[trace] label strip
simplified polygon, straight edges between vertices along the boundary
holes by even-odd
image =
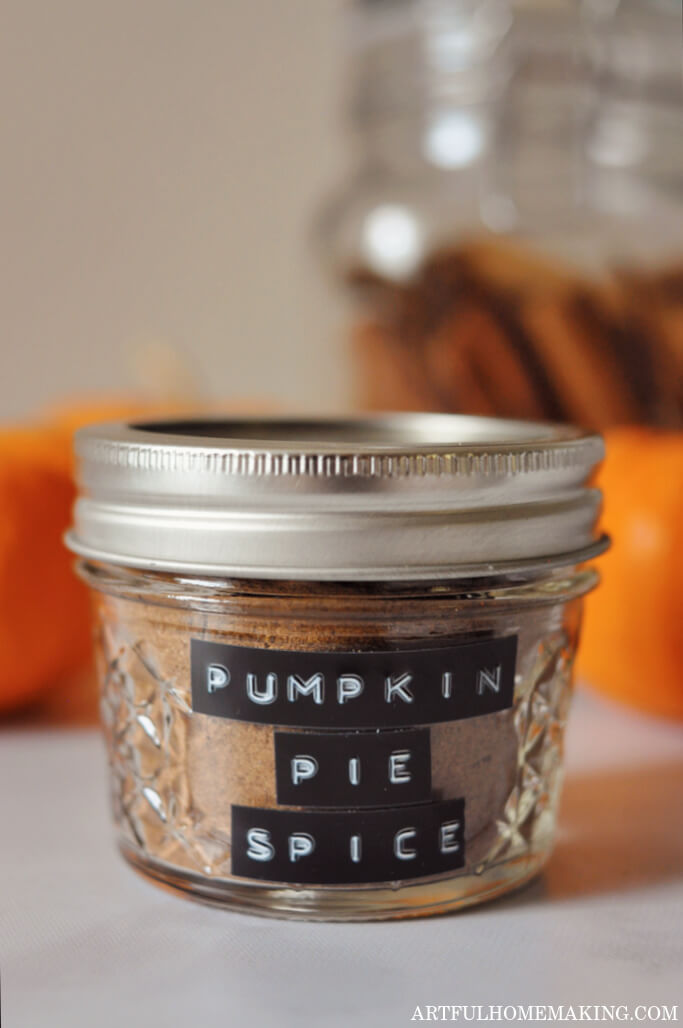
[[[309,885],[358,884],[401,881],[444,873],[463,868],[465,859],[465,800],[460,798],[419,805],[358,811],[300,811],[238,806],[232,806],[232,875],[276,883]]]
[[[489,714],[512,707],[517,645],[516,636],[485,639],[437,649],[367,652],[308,652],[253,649],[195,639],[191,641],[192,702],[194,711],[212,716],[272,725],[336,729],[391,728],[433,724]]]
[[[359,732],[330,732],[326,733],[275,731],[274,738],[277,804],[312,807],[333,807],[350,808],[412,804],[429,800],[431,796],[431,753],[429,728],[411,730]]]

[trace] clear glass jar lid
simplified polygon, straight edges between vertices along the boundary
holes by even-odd
[[[80,492],[67,542],[72,550],[90,559],[161,571],[257,578],[328,580],[433,580],[574,563],[599,553],[607,544],[596,532],[601,493],[590,485],[590,476],[605,452],[601,437],[572,427],[445,414],[404,414],[357,418],[205,419],[98,425],[80,431],[75,438]]]

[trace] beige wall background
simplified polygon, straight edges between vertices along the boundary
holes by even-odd
[[[302,407],[341,406],[348,402],[348,377],[338,310],[309,235],[312,217],[322,198],[343,177],[346,160],[341,109],[343,75],[342,0],[58,0],[4,0],[0,49],[1,188],[0,295],[2,330],[0,408],[4,417],[19,416],[49,401],[84,392],[126,388],[132,383],[130,352],[148,340],[164,340],[183,351],[206,390],[214,395],[241,394],[278,397],[287,405]]]

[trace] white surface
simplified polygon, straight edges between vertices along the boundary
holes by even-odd
[[[97,734],[6,731],[0,737],[0,959],[4,1027],[96,1026],[255,1025],[391,1026],[408,1024],[417,1004],[562,1003],[681,1004],[683,887],[683,735],[677,727],[635,716],[581,697],[574,710],[569,742],[569,766],[558,849],[544,878],[514,897],[458,915],[429,920],[361,925],[309,924],[264,920],[203,907],[166,893],[134,875],[113,850],[106,806],[104,756]]]
[[[154,0],[93,3],[89,0],[3,0],[0,39],[0,123],[2,127],[2,174],[0,194],[0,303],[3,325],[0,413],[11,417],[61,395],[130,386],[126,354],[136,343],[158,338],[185,350],[201,383],[217,397],[244,393],[312,407],[344,401],[345,368],[324,279],[309,237],[312,216],[325,195],[345,176],[346,156],[340,104],[343,56],[338,0],[203,0],[198,4]]]

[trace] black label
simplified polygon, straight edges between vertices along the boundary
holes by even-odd
[[[383,728],[436,723],[489,714],[512,706],[517,644],[516,636],[485,639],[437,649],[367,652],[311,652],[253,649],[195,639],[191,641],[192,702],[194,711],[214,716],[259,723],[305,727],[346,728]]]
[[[274,732],[277,803],[302,806],[346,807],[384,806],[394,804],[415,803],[429,799],[431,787],[431,758],[429,729],[371,732],[339,732],[324,734],[284,732]]]
[[[464,799],[454,799],[421,805],[358,811],[299,811],[232,806],[232,873],[236,876],[279,883],[321,885],[393,882],[445,873],[464,867],[465,854],[464,831]]]

